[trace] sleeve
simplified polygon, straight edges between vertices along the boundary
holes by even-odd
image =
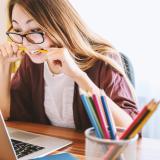
[[[31,93],[30,93],[31,91],[30,86],[31,86],[29,82],[29,76],[27,66],[27,58],[29,58],[25,56],[24,59],[23,59],[19,69],[17,71],[13,77],[11,83],[11,88],[10,92],[11,96],[10,116],[10,120],[23,121],[32,121],[31,114],[32,110],[31,108],[32,104]]]
[[[131,91],[124,77],[121,75],[116,71],[109,65],[107,65],[102,69],[101,74],[101,88],[103,88],[108,96],[120,107],[124,110],[133,118],[137,115],[138,111],[136,105],[136,103],[131,93]]]

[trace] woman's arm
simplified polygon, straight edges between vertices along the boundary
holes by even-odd
[[[62,72],[69,76],[78,84],[80,88],[89,92],[98,94],[99,93],[99,89],[95,83],[90,79],[87,74],[80,69],[71,56],[67,49],[63,48],[49,48],[48,50],[49,52],[46,57],[48,59],[53,60],[57,60],[61,61]],[[117,126],[126,127],[132,122],[132,119],[126,111],[126,108],[124,108],[121,106],[117,105],[119,101],[119,100],[115,100],[112,96],[111,98],[111,94],[107,94],[108,90],[107,86],[112,86],[113,91],[112,92],[116,90],[115,94],[118,99],[120,95],[116,95],[117,90],[119,93],[119,90],[123,93],[127,92],[125,88],[119,88],[118,90],[114,89],[115,87],[114,83],[113,85],[108,83],[114,80],[117,75],[118,77],[118,73],[113,73],[109,73],[112,72],[112,68],[108,73],[108,65],[107,67],[103,61],[103,66],[99,67],[99,69],[95,67],[95,71],[94,76],[99,76],[99,77],[104,85],[105,86],[100,85],[100,88],[103,88],[108,96],[108,102],[110,106],[113,116],[114,119]],[[119,102],[120,105],[124,102],[125,98],[120,98],[120,104]],[[121,85],[119,80],[119,82],[116,85],[119,86]],[[106,81],[107,77],[109,77],[109,80]],[[100,72],[103,72],[103,74],[100,74]],[[116,75],[112,77],[113,74]],[[127,99],[128,99],[127,95],[126,98]],[[113,101],[114,99],[114,103]]]
[[[10,79],[11,75],[10,70],[10,64],[4,65],[1,63],[0,64],[0,103],[1,101],[0,105],[0,109],[4,117],[4,119],[8,119],[10,114]]]
[[[8,43],[3,43],[5,44],[0,45],[0,110],[1,110],[4,117],[4,119],[8,119],[10,116],[10,90],[11,72],[11,63],[16,61],[22,58],[20,51],[18,51],[18,47],[16,46],[12,46],[12,45]]]
[[[107,96],[107,101],[113,115],[114,121],[115,119],[116,126],[124,127],[125,128],[129,126],[132,121],[132,119],[129,115],[128,113],[127,113],[122,109],[115,103],[112,100],[112,99]],[[91,80],[87,75],[85,72],[80,72],[82,73],[75,77],[72,77],[79,86],[81,88],[84,90],[89,91],[87,92],[99,94],[99,89]]]

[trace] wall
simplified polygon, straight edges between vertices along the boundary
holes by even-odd
[[[8,7],[6,6],[7,0],[0,0],[0,43],[2,43],[5,39],[6,38],[5,33],[7,26],[7,22],[6,20],[7,18],[6,19],[7,15],[6,9]]]

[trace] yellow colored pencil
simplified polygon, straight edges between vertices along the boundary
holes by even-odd
[[[41,49],[33,51],[33,53],[37,52],[44,53],[48,53],[48,51],[46,50]],[[27,49],[27,48],[19,46],[19,50],[24,51],[28,50]]]
[[[133,138],[136,134],[140,132],[140,131],[149,119],[158,107],[159,103],[160,102],[157,103],[153,102],[155,103],[148,108],[150,111],[142,121],[138,124],[136,128],[129,137],[129,138]]]
[[[26,51],[27,49],[27,48],[19,46],[18,49],[22,51]]]

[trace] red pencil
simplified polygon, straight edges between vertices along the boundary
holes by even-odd
[[[127,139],[129,136],[131,132],[134,128],[136,125],[137,124],[138,124],[140,120],[146,113],[147,111],[148,113],[148,110],[150,107],[151,106],[154,104],[154,100],[151,100],[139,113],[130,125],[122,134],[120,137],[120,139]]]

